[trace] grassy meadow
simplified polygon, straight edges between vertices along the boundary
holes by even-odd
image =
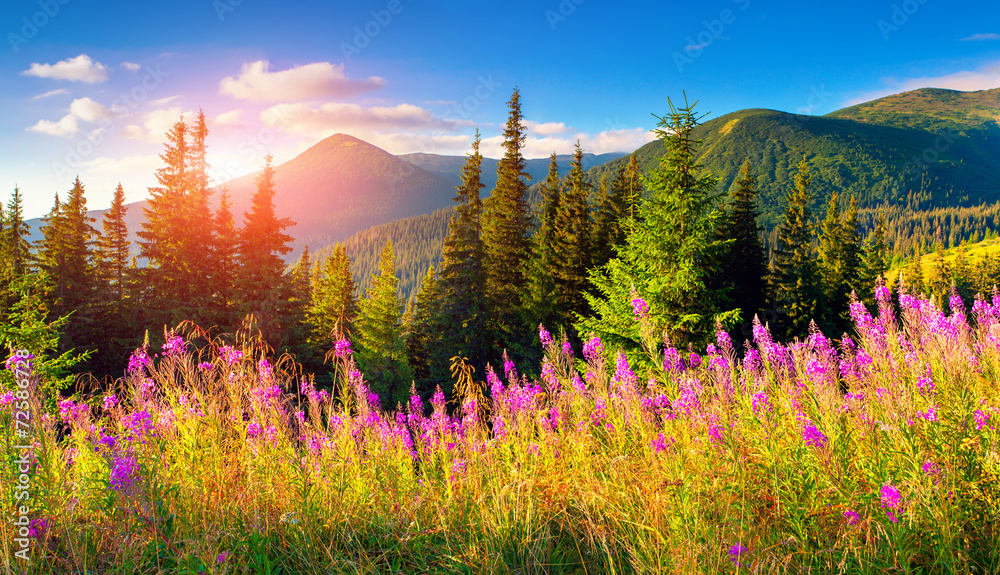
[[[954,298],[946,314],[931,301],[904,294],[894,297],[883,286],[872,306],[852,305],[855,334],[837,341],[816,331],[805,341],[775,343],[764,326],[755,326],[753,343],[739,357],[724,331],[705,349],[677,351],[652,331],[644,301],[632,301],[646,351],[629,357],[590,337],[580,350],[539,329],[545,356],[538,381],[521,376],[518,366],[498,360],[496,371],[460,377],[455,398],[439,393],[425,406],[418,396],[394,411],[383,411],[353,363],[349,341],[339,341],[332,354],[336,376],[333,390],[317,390],[290,359],[268,357],[252,340],[230,345],[172,336],[162,350],[135,350],[126,375],[109,391],[60,399],[58,412],[36,418],[30,464],[32,489],[30,562],[15,562],[11,521],[0,523],[3,567],[33,573],[287,573],[997,573],[1000,569],[1000,461],[996,423],[1000,406],[1000,300],[977,300],[970,311]],[[0,509],[5,519],[15,516],[16,449],[11,420],[13,395],[0,397],[4,452]]]

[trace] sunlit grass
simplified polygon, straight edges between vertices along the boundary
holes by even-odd
[[[382,411],[341,344],[332,397],[304,380],[286,358],[275,364],[256,347],[206,346],[199,352],[175,337],[156,358],[137,352],[110,400],[107,392],[62,403],[60,417],[46,417],[36,438],[33,484],[35,527],[30,566],[12,557],[14,534],[9,520],[0,527],[5,567],[13,572],[106,573],[485,573],[987,573],[1000,571],[1000,542],[996,533],[1000,492],[996,421],[1000,404],[1000,306],[977,301],[971,323],[956,299],[948,316],[931,303],[904,295],[897,314],[884,287],[875,318],[858,303],[852,309],[858,334],[836,346],[819,332],[788,347],[777,343],[758,325],[751,351],[738,359],[724,332],[701,356],[665,349],[639,308],[647,356],[628,358],[590,338],[582,350],[572,350],[542,331],[546,352],[539,381],[526,381],[509,362],[480,385],[466,386],[450,408],[440,392],[426,406],[417,397],[398,411]],[[9,407],[5,406],[3,485],[12,485],[16,473]],[[14,517],[13,488],[4,488],[2,514]]]

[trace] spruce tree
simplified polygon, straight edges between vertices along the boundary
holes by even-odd
[[[154,324],[173,324],[189,318],[184,317],[190,297],[190,286],[187,282],[189,275],[185,254],[184,227],[190,178],[188,174],[188,129],[183,121],[177,121],[167,134],[165,150],[160,156],[166,166],[156,170],[156,176],[159,186],[149,188],[149,198],[143,210],[146,220],[137,234],[140,251],[139,256],[148,262],[142,273],[142,282],[148,293],[144,306],[148,311]]]
[[[312,279],[312,295],[311,304],[306,313],[306,321],[310,328],[309,343],[324,350],[331,348],[334,342],[342,338],[352,339],[354,323],[357,313],[357,301],[356,286],[350,268],[351,263],[344,245],[338,243],[323,263],[322,268],[318,268]]]
[[[786,317],[779,318],[777,326],[771,326],[773,335],[781,339],[807,335],[809,323],[815,319],[822,293],[812,240],[813,234],[811,217],[808,205],[811,198],[809,187],[811,178],[807,164],[804,158],[799,165],[794,187],[787,197],[788,204],[783,222],[777,228],[777,240],[770,278],[774,296]]]
[[[407,362],[405,344],[402,335],[401,301],[398,296],[393,247],[390,239],[384,247],[379,264],[380,272],[373,280],[364,297],[360,302],[357,322],[356,351],[355,358],[370,387],[381,398],[383,407],[390,407],[399,401],[403,401],[412,383],[412,372]]]
[[[6,216],[0,216],[0,220],[5,218],[6,222],[0,225],[0,241],[4,257],[8,260],[12,279],[22,276],[28,271],[30,257],[30,243],[28,237],[31,228],[25,221],[23,215],[23,202],[20,190],[16,185],[12,195],[8,202]]]
[[[180,231],[183,245],[184,279],[190,294],[197,294],[190,299],[187,307],[189,318],[197,323],[211,319],[213,315],[211,297],[203,297],[211,292],[213,285],[211,278],[216,269],[212,248],[214,242],[208,170],[206,141],[208,130],[205,114],[200,109],[196,122],[188,131],[190,138],[186,161],[187,188],[183,203],[182,227]]]
[[[415,300],[408,307],[405,321],[406,333],[405,344],[406,354],[415,382],[417,392],[424,398],[429,398],[437,386],[449,388],[448,370],[448,358],[441,353],[443,344],[452,335],[441,327],[440,316],[441,303],[439,282],[431,265],[424,279]],[[448,394],[451,389],[444,389]]]
[[[859,296],[865,301],[872,301],[876,284],[879,277],[884,277],[889,268],[888,261],[888,246],[886,240],[886,226],[884,214],[880,212],[877,217],[875,228],[869,234],[864,243],[861,268],[862,287]]]
[[[240,264],[240,273],[236,281],[238,301],[242,303],[244,313],[254,315],[261,335],[273,345],[286,343],[287,329],[292,325],[284,316],[290,294],[290,279],[284,274],[285,264],[281,257],[293,249],[288,245],[293,239],[283,231],[294,224],[290,219],[276,217],[274,202],[275,191],[272,157],[269,153],[265,158],[265,166],[255,179],[256,189],[252,199],[251,211],[244,213],[244,225],[240,232],[238,249]]]
[[[599,295],[588,294],[587,298],[596,315],[577,324],[580,333],[593,332],[612,345],[621,345],[633,351],[641,348],[640,332],[631,301],[637,295],[647,303],[649,317],[658,332],[665,331],[676,345],[697,342],[710,334],[716,320],[727,326],[736,320],[737,314],[725,308],[726,302],[708,289],[707,282],[710,271],[717,262],[722,243],[712,238],[720,213],[715,207],[717,197],[712,193],[718,182],[695,161],[700,142],[693,139],[692,131],[698,123],[693,104],[678,108],[668,100],[671,113],[660,119],[656,133],[664,144],[665,152],[658,167],[645,178],[644,184],[652,197],[640,204],[633,228],[619,254],[604,267],[591,273],[591,282]]]
[[[719,239],[732,241],[723,251],[717,282],[722,289],[726,289],[733,306],[740,309],[743,323],[751,321],[758,311],[764,309],[768,302],[767,275],[767,259],[761,239],[761,226],[757,223],[760,213],[757,200],[757,179],[751,172],[751,166],[748,159],[742,167],[730,195],[730,202],[726,215],[719,228]]]
[[[444,242],[438,289],[440,293],[440,329],[447,334],[442,343],[448,358],[455,356],[467,357],[472,365],[481,370],[485,367],[486,359],[483,346],[486,316],[485,304],[484,249],[482,234],[483,203],[480,198],[482,156],[479,151],[480,139],[478,129],[472,147],[462,171],[462,178],[454,199],[457,205],[449,223],[448,235]]]
[[[556,219],[560,208],[561,194],[561,179],[558,172],[557,156],[554,151],[550,157],[549,171],[546,179],[541,185],[541,207],[538,217],[539,225],[532,237],[532,256],[529,263],[527,292],[522,302],[524,310],[525,323],[532,326],[540,324],[550,325],[564,319],[552,273],[558,257],[555,232]]]
[[[607,192],[600,195],[594,215],[593,257],[592,262],[593,267],[601,267],[617,255],[617,248],[622,246],[632,225],[628,221],[636,219],[638,206],[642,195],[641,179],[635,154],[631,154],[627,163],[620,168],[609,188],[601,187]]]
[[[214,301],[213,323],[228,331],[234,330],[239,321],[235,291],[235,283],[240,274],[238,267],[239,231],[236,227],[231,209],[232,204],[227,190],[223,190],[212,223],[213,231],[211,249],[212,259],[214,263],[209,293]]]
[[[530,257],[530,241],[531,215],[526,196],[527,183],[530,179],[522,153],[526,137],[519,92],[516,87],[508,103],[509,112],[504,134],[504,157],[498,162],[496,186],[491,196],[485,203],[485,215],[483,223],[484,265],[486,284],[486,295],[493,325],[489,332],[502,340],[512,338],[519,330],[515,314],[526,285],[526,265]],[[502,344],[495,340],[493,352],[497,351]]]
[[[829,201],[826,219],[822,222],[819,240],[818,263],[823,293],[821,313],[818,318],[824,331],[831,333],[842,333],[849,327],[847,314],[850,294],[861,289],[861,270],[860,245],[856,205],[853,197],[846,217],[841,221],[838,196],[835,192]]]
[[[102,222],[103,233],[98,243],[98,260],[102,265],[101,279],[108,287],[112,293],[116,308],[125,300],[127,288],[127,277],[131,257],[130,250],[131,246],[125,217],[127,212],[123,187],[120,182],[115,191],[110,208],[104,214]]]
[[[589,212],[588,199],[590,195],[590,185],[585,181],[582,164],[583,150],[577,141],[572,162],[561,197],[552,231],[554,236],[554,251],[558,256],[554,257],[552,270],[560,311],[560,324],[565,325],[588,312],[588,306],[583,293],[588,286],[588,272],[591,262],[591,249],[590,238],[592,226]]]

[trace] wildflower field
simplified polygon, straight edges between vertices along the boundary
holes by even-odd
[[[837,343],[815,330],[806,340],[781,345],[760,325],[742,358],[722,330],[704,352],[677,351],[654,334],[642,301],[633,302],[646,356],[630,358],[590,337],[579,350],[539,329],[545,353],[540,380],[527,380],[510,361],[480,384],[460,385],[454,399],[437,392],[427,406],[417,396],[399,410],[383,411],[353,364],[349,342],[338,343],[333,392],[315,389],[287,359],[273,360],[251,346],[196,346],[175,336],[158,355],[137,349],[117,389],[58,402],[58,415],[37,418],[30,464],[33,489],[30,562],[14,560],[16,441],[11,432],[12,393],[3,394],[2,561],[8,572],[53,573],[993,573],[1000,572],[1000,462],[995,424],[1000,406],[1000,297],[976,301],[970,312],[954,297],[946,315],[934,302],[878,288],[877,311],[852,304],[855,334]]]

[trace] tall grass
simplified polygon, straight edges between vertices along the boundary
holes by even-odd
[[[32,560],[29,565],[13,557],[11,522],[2,522],[3,564],[9,572],[50,573],[847,573],[995,573],[1000,571],[998,434],[994,425],[1000,405],[1000,299],[976,302],[970,318],[956,297],[947,316],[933,302],[902,294],[897,311],[883,286],[874,317],[859,302],[851,307],[857,334],[836,346],[819,332],[789,345],[777,344],[759,324],[746,354],[740,359],[723,331],[701,356],[667,347],[655,335],[643,305],[634,306],[646,349],[642,363],[591,339],[579,351],[539,330],[545,353],[540,381],[527,381],[509,361],[482,384],[465,385],[450,410],[440,392],[425,406],[418,396],[396,411],[383,411],[354,366],[348,342],[337,344],[334,394],[315,390],[286,360],[274,365],[256,346],[207,346],[199,353],[175,336],[155,358],[138,349],[114,392],[62,401],[60,417],[42,417],[35,438]],[[4,487],[16,478],[9,407],[4,407]],[[3,517],[14,516],[13,488],[3,488]]]

